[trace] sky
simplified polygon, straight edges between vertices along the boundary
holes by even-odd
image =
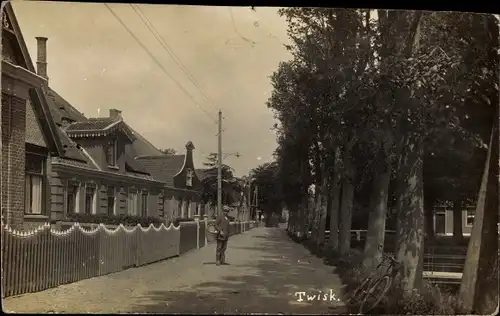
[[[286,23],[277,13],[277,8],[257,8],[254,12],[248,7],[188,6],[138,4],[139,12],[144,14],[173,53],[169,54],[143,22],[130,4],[107,4],[163,67],[165,72],[136,41],[102,3],[73,3],[13,1],[12,3],[32,60],[36,62],[36,36],[48,37],[47,50],[49,85],[87,117],[107,116],[111,107],[121,110],[125,122],[159,148],[172,148],[184,153],[186,143],[191,140],[196,148],[194,152],[195,165],[200,168],[210,152],[217,152],[217,111],[221,108],[223,115],[223,152],[227,154],[224,163],[233,167],[238,176],[244,175],[259,164],[272,160],[272,154],[276,146],[276,135],[271,129],[274,123],[273,113],[265,105],[272,89],[269,77],[281,61],[291,58],[283,45],[287,43]],[[240,153],[239,158],[231,154]]]

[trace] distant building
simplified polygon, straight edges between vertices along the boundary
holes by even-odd
[[[186,154],[167,155],[163,154],[157,155],[147,155],[137,156],[136,159],[153,177],[165,183],[163,194],[166,216],[170,218],[194,218],[200,215],[201,202],[200,195],[200,181],[195,172],[195,168],[193,160],[193,150],[196,148],[190,140],[185,146],[186,150]]]
[[[439,236],[449,236],[453,235],[454,222],[453,218],[454,216],[452,207],[442,206],[436,206],[433,213],[434,230],[435,234]],[[462,234],[465,236],[470,236],[472,229],[474,220],[475,210],[475,206],[466,206],[461,212]]]

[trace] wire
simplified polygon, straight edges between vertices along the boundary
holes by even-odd
[[[115,12],[111,9],[107,3],[104,3],[105,6],[118,21],[127,31],[132,37],[148,54],[163,71],[188,97],[196,106],[210,118],[213,122],[218,123],[211,114],[203,108],[183,86],[174,78],[154,56],[147,48],[137,37],[126,25]]]
[[[181,69],[188,78],[210,104],[215,107],[215,105],[212,99],[200,85],[193,75],[189,71],[181,61],[172,49],[161,35],[153,24],[149,19],[141,8],[137,5],[129,4],[130,6],[141,19],[144,24],[147,27],[163,48],[172,58]]]

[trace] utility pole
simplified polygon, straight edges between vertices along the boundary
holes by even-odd
[[[253,217],[251,216],[253,215],[252,210],[252,206],[251,189],[251,180],[248,180],[248,187],[247,194],[248,194],[247,198],[248,212],[247,216],[247,220],[252,220]]]
[[[217,177],[217,210],[218,214],[222,214],[222,112],[223,111],[219,110],[218,115],[218,151],[217,170],[218,172]]]

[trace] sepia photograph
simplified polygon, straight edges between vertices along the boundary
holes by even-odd
[[[492,13],[327,7],[216,6],[212,5],[12,0],[1,3],[1,213],[1,279],[2,309],[4,313],[159,313],[163,314],[486,315],[499,313],[499,199],[500,16]]]

